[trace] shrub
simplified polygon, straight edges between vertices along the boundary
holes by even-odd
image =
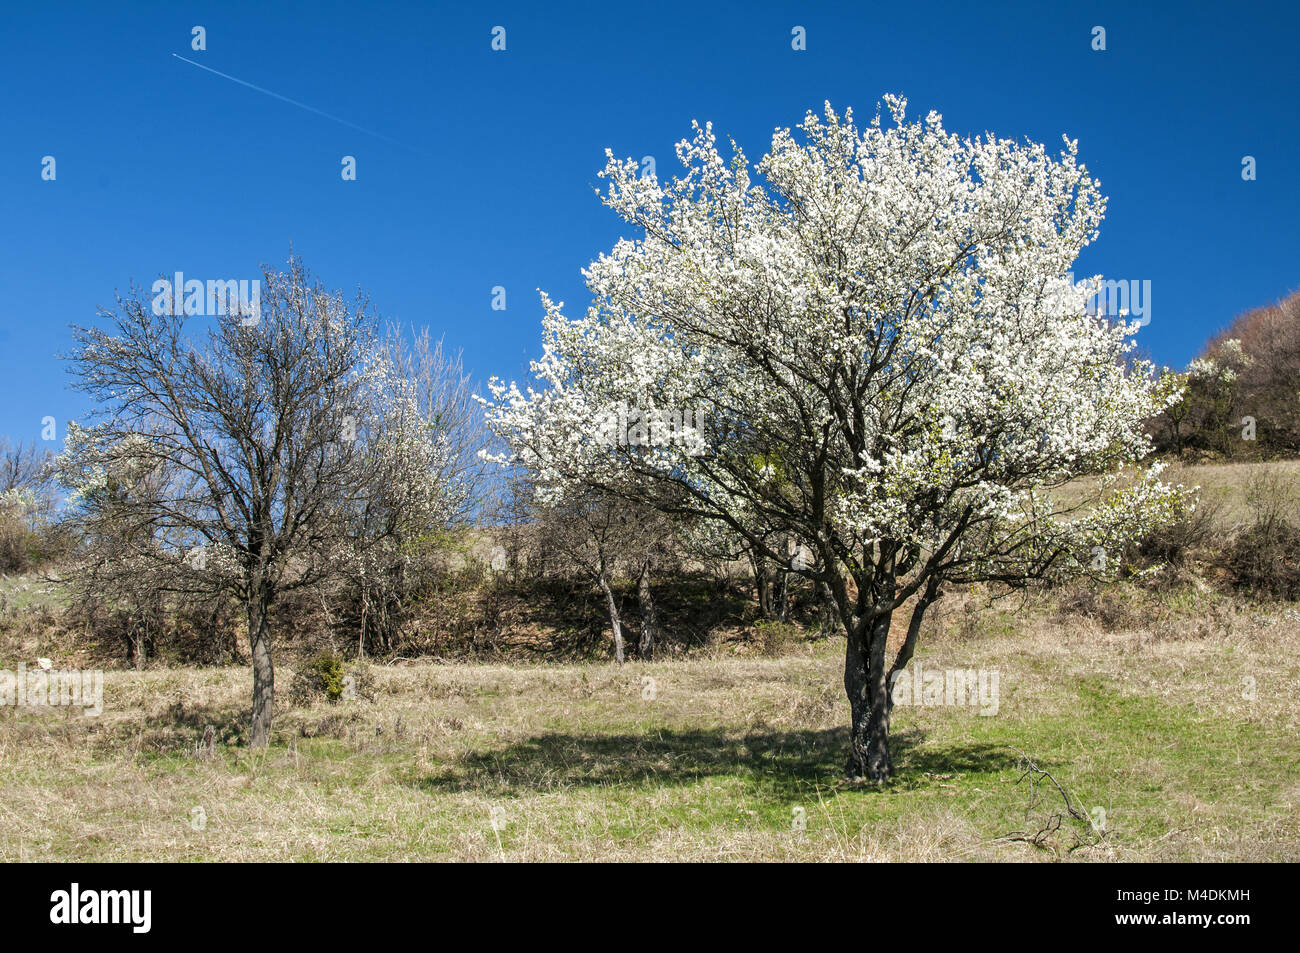
[[[799,626],[793,623],[775,620],[760,620],[755,627],[756,639],[760,652],[766,656],[778,656],[803,639],[803,633]]]
[[[1134,606],[1131,593],[1118,590],[1112,586],[1105,586],[1089,581],[1081,581],[1063,590],[1057,605],[1057,620],[1067,624],[1073,616],[1081,616],[1093,620],[1104,630],[1115,631],[1146,622],[1145,615],[1139,607]]]
[[[1246,483],[1245,494],[1247,503],[1252,513],[1255,525],[1271,536],[1285,535],[1285,528],[1296,526],[1300,519],[1300,489],[1295,478],[1276,466],[1269,466],[1253,472]]]
[[[1225,553],[1225,565],[1235,588],[1267,596],[1290,600],[1300,599],[1300,492],[1295,480],[1274,466],[1252,474],[1246,488],[1246,499],[1253,515],[1253,523],[1237,535]]]
[[[349,669],[344,679],[345,695],[351,694],[352,696],[370,701],[374,700],[376,692],[376,683],[369,665],[361,661]],[[348,689],[352,689],[349,694]]]
[[[40,541],[40,534],[33,528],[29,504],[16,491],[0,495],[0,573],[20,573],[32,568],[37,559]]]
[[[1225,554],[1226,567],[1236,588],[1261,595],[1288,600],[1300,600],[1300,530],[1286,522],[1258,522],[1238,534]]]
[[[323,694],[330,702],[337,702],[344,694],[346,673],[342,659],[332,651],[326,650],[317,653],[309,658],[301,670],[296,673],[291,690],[291,697],[296,701],[306,701]]]
[[[333,651],[327,649],[310,656],[300,669],[295,672],[289,690],[289,702],[295,705],[307,705],[322,697],[332,703],[345,699],[360,698],[373,701],[376,693],[376,684],[370,667],[363,662],[354,663],[350,668],[346,667],[342,658]]]
[[[1135,543],[1125,557],[1125,563],[1144,567],[1159,564],[1182,568],[1188,564],[1193,554],[1206,549],[1218,539],[1217,517],[1221,508],[1218,503],[1200,500],[1194,508],[1184,512],[1180,517],[1153,529]]]

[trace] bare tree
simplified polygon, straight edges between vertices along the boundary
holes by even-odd
[[[1240,445],[1238,421],[1251,416],[1259,421],[1260,431],[1257,439],[1261,450],[1270,453],[1293,453],[1300,449],[1300,291],[1277,304],[1255,310],[1241,316],[1206,349],[1214,357],[1221,357],[1229,341],[1239,341],[1242,358],[1229,425],[1232,431],[1232,445]]]
[[[88,428],[70,428],[63,464],[76,500],[92,499],[103,478],[127,465],[150,475],[154,491],[120,498],[113,515],[138,536],[134,554],[157,572],[182,573],[233,593],[244,606],[254,675],[250,745],[269,743],[274,701],[272,610],[284,593],[318,583],[412,525],[428,521],[438,504],[436,443],[385,355],[373,310],[360,292],[352,302],[324,289],[294,257],[286,274],[265,269],[259,311],[221,314],[204,333],[187,320],[178,293],[168,307],[156,307],[137,290],[118,298],[116,311],[101,311],[110,328],[74,328],[79,347],[71,359],[78,386],[100,402]],[[381,508],[386,518],[367,518]]]
[[[44,485],[46,471],[53,455],[47,450],[38,447],[34,440],[27,443],[19,442],[13,445],[6,437],[0,437],[0,493],[6,493],[14,490],[35,489]]]
[[[642,630],[638,648],[643,658],[653,654],[657,616],[650,589],[651,564],[661,552],[664,518],[653,514],[646,508],[608,494],[592,490],[570,494],[563,500],[551,506],[538,506],[534,514],[539,536],[544,545],[562,553],[587,577],[597,584],[606,600],[616,661],[621,664],[626,658],[624,624],[620,603],[613,587],[620,571],[630,569],[636,573],[642,618]]]
[[[1292,455],[1300,448],[1300,291],[1279,302],[1246,312],[1211,339],[1181,377],[1187,386],[1181,398],[1163,409],[1151,424],[1162,449],[1175,451],[1181,458],[1185,447],[1231,458],[1239,454],[1267,456]]]

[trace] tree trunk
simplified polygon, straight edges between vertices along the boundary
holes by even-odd
[[[274,678],[270,640],[269,610],[271,594],[265,580],[257,580],[250,587],[247,612],[253,671],[253,693],[250,747],[263,747],[269,744],[273,712]]]
[[[657,636],[657,613],[650,586],[650,562],[648,558],[642,567],[638,582],[638,600],[640,605],[642,620],[638,654],[641,659],[646,660],[652,658]]]
[[[819,627],[818,638],[829,638],[837,631],[838,623],[838,614],[834,599],[826,583],[820,582],[818,588],[821,599],[821,605],[819,611]]]
[[[844,677],[844,686],[850,706],[850,730],[849,753],[845,769],[845,778],[858,779],[864,776],[869,735],[868,728],[869,697],[866,664],[866,659],[860,623],[847,632]]]
[[[617,663],[622,664],[625,660],[625,650],[620,616],[617,603],[605,573],[601,572],[598,576],[599,584],[606,597],[615,647],[615,658]]]
[[[366,628],[368,604],[368,587],[364,582],[361,586],[360,625],[360,629],[358,645],[358,657],[363,660],[366,655],[365,649],[366,635]]]
[[[758,602],[761,618],[765,620],[773,619],[771,585],[767,570],[766,559],[757,553],[751,553],[751,564],[754,575]]]
[[[142,619],[136,627],[132,642],[132,660],[137,671],[141,671],[145,668],[147,635],[146,630],[146,622]]]
[[[886,613],[873,621],[865,620],[858,623],[847,638],[844,684],[849,698],[851,719],[850,747],[845,773],[848,779],[865,779],[880,783],[888,780],[893,771],[889,745],[890,709],[886,676],[885,653],[890,626],[890,615]]]
[[[912,658],[926,611],[940,596],[940,578],[932,575],[915,602],[904,642],[891,666],[886,666],[887,644],[892,622],[892,610],[862,620],[855,618],[847,640],[844,683],[850,701],[851,719],[850,749],[845,771],[849,779],[867,779],[881,784],[894,774],[889,739],[893,702],[891,693],[896,676]],[[828,587],[823,587],[823,598],[829,609],[838,613],[838,608]],[[883,593],[892,598],[894,587],[892,572],[884,580]]]

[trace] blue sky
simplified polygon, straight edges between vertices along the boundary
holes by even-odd
[[[56,355],[70,349],[69,323],[90,323],[132,279],[148,287],[160,273],[202,278],[256,278],[259,262],[282,263],[292,248],[331,287],[365,287],[383,316],[430,327],[463,355],[473,375],[521,378],[540,347],[539,286],[578,311],[586,300],[578,270],[620,236],[622,226],[591,194],[606,146],[625,156],[655,155],[661,175],[673,168],[672,147],[696,117],[735,137],[757,160],[775,127],[792,125],[825,100],[869,115],[883,93],[904,93],[914,116],[936,108],[951,130],[1057,142],[1068,132],[1110,199],[1108,220],[1077,271],[1152,282],[1151,322],[1138,337],[1157,361],[1180,366],[1236,314],[1300,288],[1300,58],[1294,56],[1300,5],[1289,3],[678,3],[313,3],[31,4],[6,8],[0,39],[4,108],[0,115],[0,393],[0,433],[21,441],[40,437],[42,417],[55,416],[58,436],[88,409]],[[175,53],[384,136],[368,134],[186,64]],[[344,154],[357,158],[356,182],[339,175]],[[505,26],[507,51],[491,51],[492,28]],[[206,51],[190,50],[194,25],[206,27]],[[507,310],[491,310],[493,286],[507,288]],[[1244,155],[1257,158],[1257,181],[1240,177]],[[794,26],[806,28],[807,50],[790,49]],[[1090,48],[1096,25],[1106,27],[1107,51]],[[57,179],[40,178],[45,155],[55,156]]]

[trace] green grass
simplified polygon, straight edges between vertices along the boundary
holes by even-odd
[[[7,612],[22,612],[34,609],[46,608],[55,609],[60,608],[65,604],[67,597],[66,589],[58,584],[47,581],[37,573],[0,577],[0,603]]]

